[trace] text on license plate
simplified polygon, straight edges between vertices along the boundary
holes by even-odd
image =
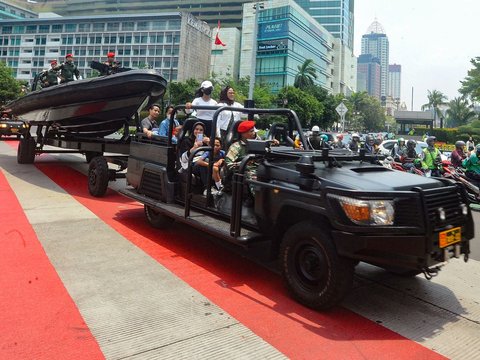
[[[461,241],[461,227],[457,227],[447,230],[443,231],[439,233],[439,247],[442,248],[446,247],[450,245]]]
[[[11,132],[14,133],[18,132],[18,129],[14,128],[11,128]]]

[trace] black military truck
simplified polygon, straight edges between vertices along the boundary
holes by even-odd
[[[188,169],[178,173],[178,154],[171,138],[155,136],[149,139],[140,133],[131,142],[126,179],[129,186],[121,193],[144,204],[146,219],[154,227],[163,228],[176,221],[188,224],[216,237],[249,249],[261,243],[272,260],[277,259],[287,289],[296,300],[314,309],[326,309],[340,303],[352,285],[354,269],[360,260],[399,273],[414,275],[422,272],[429,278],[437,272],[439,264],[462,254],[467,262],[469,251],[469,241],[474,235],[473,223],[464,188],[445,179],[426,178],[377,166],[375,157],[342,150],[311,150],[295,113],[285,109],[268,110],[222,107],[217,110],[213,121],[203,121],[211,140],[210,145],[201,147],[190,154]],[[216,118],[220,112],[233,110],[283,119],[270,127],[269,140],[247,140],[247,153],[236,173],[226,175],[228,191],[212,194],[209,185],[202,184],[192,173],[191,163],[199,151],[211,151],[216,130]],[[226,147],[238,139],[237,123],[230,124],[225,143]],[[187,119],[179,138],[179,142],[191,132],[196,119]],[[293,141],[297,131],[304,149],[294,148]],[[253,163],[257,174],[247,176]],[[278,139],[279,146],[272,146],[271,139]],[[95,168],[91,169],[90,179],[95,179]],[[170,122],[170,130],[173,125],[173,117]]]

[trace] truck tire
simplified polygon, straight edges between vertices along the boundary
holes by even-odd
[[[341,302],[352,286],[355,262],[351,260],[338,255],[330,235],[325,229],[308,221],[293,225],[284,235],[280,249],[281,272],[287,289],[297,301],[311,308],[318,310],[324,310],[332,307]]]
[[[151,226],[159,229],[166,228],[172,224],[174,220],[174,219],[163,214],[157,211],[153,208],[147,205],[144,205],[144,211],[148,222]]]
[[[34,138],[30,137],[28,138],[24,138],[20,139],[17,151],[17,163],[20,164],[30,164],[34,163],[36,143]]]
[[[97,197],[102,197],[106,192],[108,187],[109,177],[109,173],[108,164],[104,157],[99,156],[92,159],[89,165],[88,174],[88,188],[91,195]]]
[[[98,156],[103,156],[103,153],[101,152],[90,151],[86,151],[85,154],[86,162],[89,163],[90,163],[92,159]]]

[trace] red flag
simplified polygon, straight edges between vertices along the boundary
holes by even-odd
[[[219,37],[220,25],[220,21],[218,21],[217,34],[216,32],[215,43],[214,41],[215,45],[227,46],[226,45],[226,44],[221,41]]]

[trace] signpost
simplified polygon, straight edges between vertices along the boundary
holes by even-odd
[[[344,103],[342,101],[335,109],[340,116],[342,124],[342,132],[345,132],[345,114],[347,113],[348,109]]]

